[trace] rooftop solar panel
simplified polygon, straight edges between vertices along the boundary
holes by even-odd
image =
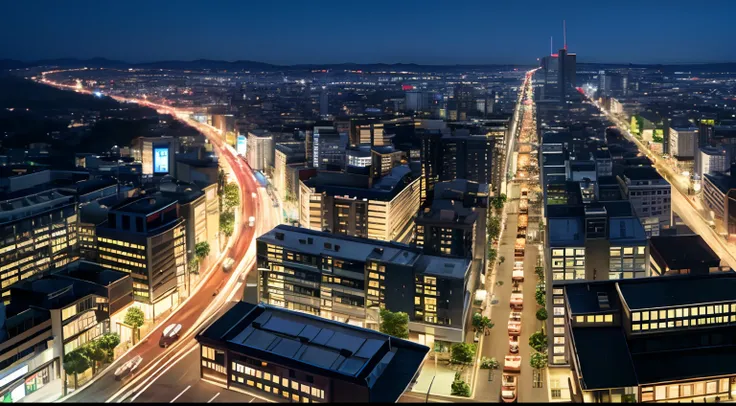
[[[356,353],[366,340],[365,339],[350,335],[339,332],[335,332],[334,334],[327,343],[326,346],[333,348],[339,351],[343,349],[351,351],[351,353]]]
[[[245,340],[244,344],[259,349],[263,350],[267,350],[269,347],[277,337],[274,334],[260,330],[254,330]]]
[[[339,354],[338,352],[332,351],[317,347],[308,347],[302,354],[300,358],[303,362],[309,363],[313,365],[328,369],[332,369],[332,366],[335,360],[338,358]]]
[[[289,358],[293,358],[301,346],[302,344],[298,341],[285,338],[280,338],[270,350],[272,352]]]
[[[373,339],[369,339],[365,341],[365,342],[355,354],[356,356],[364,358],[370,358],[380,349],[384,342],[380,340]]]
[[[354,376],[360,371],[366,360],[361,358],[348,358],[342,363],[337,370],[345,374]]]
[[[333,331],[324,329],[321,329],[321,330],[318,334],[312,341],[316,344],[322,345],[326,345],[327,343],[332,337],[334,333]]]

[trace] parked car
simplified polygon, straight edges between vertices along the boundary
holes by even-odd
[[[517,381],[518,375],[514,374],[503,373],[502,376],[501,399],[502,403],[515,403],[517,400]]]
[[[517,282],[523,282],[524,280],[524,273],[523,269],[514,268],[512,272],[512,281]]]
[[[511,309],[516,310],[523,310],[523,297],[522,293],[512,293],[511,296],[510,301],[510,305]]]
[[[521,331],[521,320],[520,313],[516,312],[512,312],[509,319],[508,324],[508,334],[517,336],[520,335]],[[519,316],[514,317],[514,314],[518,314]]]
[[[509,335],[509,352],[513,354],[518,354],[519,350],[519,338],[517,334],[517,336],[511,335]]]
[[[521,366],[521,355],[506,355],[504,361],[503,372],[508,373],[516,373],[520,372]]]

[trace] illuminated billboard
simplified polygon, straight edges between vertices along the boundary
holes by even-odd
[[[239,135],[237,136],[236,149],[237,153],[244,156],[246,155],[247,147],[247,141],[245,136],[243,135]]]
[[[154,153],[154,173],[169,173],[169,150],[167,146],[162,148],[154,148],[153,155]]]

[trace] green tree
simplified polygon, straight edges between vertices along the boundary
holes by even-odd
[[[499,264],[500,264],[504,263],[505,259],[505,257],[504,256],[500,256],[499,259]]]
[[[120,336],[116,333],[110,333],[104,335],[97,340],[97,345],[105,352],[106,356],[105,362],[112,362],[114,355],[114,350],[120,343]]]
[[[188,263],[188,270],[190,274],[198,275],[200,270],[199,268],[200,262],[198,258],[194,256]]]
[[[223,202],[224,210],[228,211],[237,207],[240,205],[240,192],[237,184],[231,182],[224,185]]]
[[[489,248],[488,251],[487,258],[490,263],[496,262],[495,261],[497,256],[497,250],[494,248]]]
[[[492,216],[487,223],[487,232],[491,240],[498,238],[500,234],[501,230],[501,222],[500,217],[496,216]]]
[[[231,211],[226,211],[220,215],[220,230],[226,237],[230,237],[234,231],[234,213]]]
[[[545,277],[544,270],[545,269],[541,266],[537,266],[536,268],[535,266],[535,273],[539,279],[543,281]]]
[[[545,306],[546,303],[545,290],[538,286],[535,292],[535,297],[536,301],[539,306]]]
[[[208,242],[207,241],[203,241],[196,244],[195,245],[195,254],[198,259],[201,260],[208,256],[210,253],[210,246]]]
[[[130,307],[126,313],[124,319],[124,323],[132,327],[133,327],[134,343],[135,343],[137,339],[140,339],[140,327],[142,327],[145,321],[145,317],[143,312],[140,308],[136,307]]]
[[[407,313],[401,312],[392,312],[386,309],[380,309],[380,332],[396,337],[405,339],[409,337],[409,331],[408,326],[409,318]]]
[[[84,345],[80,349],[85,357],[89,360],[93,375],[96,374],[98,365],[106,359],[107,355],[105,351],[101,348],[99,346],[97,341],[91,341]]]
[[[499,212],[502,210],[504,205],[507,201],[507,196],[503,193],[498,196],[494,197],[492,201],[492,206]]]
[[[543,352],[547,349],[548,341],[547,337],[542,331],[537,331],[530,335],[529,340],[529,345],[534,349],[539,352]]]
[[[530,366],[535,369],[542,369],[546,368],[548,360],[547,361],[547,356],[546,352],[534,352],[530,358]]]
[[[90,362],[78,348],[63,357],[64,360],[63,365],[66,374],[74,376],[74,387],[76,391],[78,384],[78,374],[85,372],[90,366]]]
[[[543,321],[547,320],[548,316],[548,314],[545,308],[543,307],[539,309],[538,309],[536,313],[536,318],[541,321]]]
[[[489,358],[485,357],[482,357],[480,363],[480,368],[483,369],[497,369],[499,366],[499,362],[493,357]]]
[[[484,331],[493,327],[494,325],[488,317],[483,316],[479,313],[475,313],[472,317],[472,324],[476,331]]]
[[[476,350],[476,345],[469,343],[454,343],[451,347],[451,360],[453,363],[464,364],[471,364],[474,358]]]
[[[454,380],[451,385],[451,395],[455,396],[459,396],[470,397],[470,389],[469,385],[460,378],[460,373],[456,372]]]
[[[218,185],[217,192],[221,199],[224,193],[224,186],[226,185],[227,181],[227,177],[225,172],[221,167],[218,172],[218,176],[217,183]],[[222,199],[220,202],[221,206],[222,204]]]

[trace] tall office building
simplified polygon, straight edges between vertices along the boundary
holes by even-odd
[[[353,119],[350,123],[349,135],[350,139],[350,146],[357,146],[366,145],[373,146],[388,146],[392,145],[392,138],[393,134],[387,134],[381,121],[368,119]]]
[[[77,217],[78,211],[74,196],[62,195],[56,188],[48,191],[28,193],[0,202],[0,228],[3,234],[3,244],[0,248],[0,277],[2,281],[1,296],[5,303],[8,299],[10,285],[18,281],[44,274],[50,270],[64,265],[74,258],[78,243]]]
[[[323,86],[319,97],[320,103],[319,105],[320,117],[325,117],[329,114],[328,105],[328,94],[326,89],[327,88]]]
[[[139,137],[134,140],[131,147],[131,154],[136,161],[142,163],[143,175],[163,175],[170,174],[175,176],[175,158],[179,147],[177,138],[169,137]]]
[[[250,166],[253,170],[262,171],[267,171],[273,166],[275,150],[273,137],[270,132],[263,130],[253,130],[248,133],[247,144],[247,159]]]
[[[462,121],[467,120],[469,116],[477,111],[476,98],[476,89],[471,85],[459,84],[454,87],[454,100],[456,104],[457,115],[456,119]]]
[[[179,215],[179,205],[176,199],[163,197],[159,194],[125,201],[109,210],[107,221],[99,225],[96,230],[98,243],[98,262],[108,268],[130,273],[133,279],[133,298],[138,303],[148,319],[154,318],[178,304],[180,293],[179,289],[184,289],[186,285],[186,233],[185,220]]]
[[[341,169],[345,167],[346,157],[346,149],[348,145],[347,137],[338,133],[332,125],[315,125],[312,135],[311,140],[308,144],[311,148],[311,154],[312,161],[308,162],[315,168],[324,169]]]
[[[350,173],[318,172],[317,176],[305,181],[300,181],[299,204],[301,226],[319,231],[327,230],[333,233],[389,241],[410,242],[413,237],[413,219],[419,207],[420,192],[419,187],[420,180],[407,165],[394,167],[388,174],[374,181],[372,176]]]

